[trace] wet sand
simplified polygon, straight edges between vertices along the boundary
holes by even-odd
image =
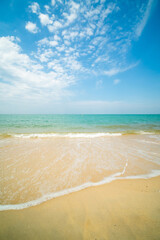
[[[131,176],[135,177],[143,175],[146,176],[156,176],[160,171],[160,140],[159,135],[131,135],[98,137],[63,137],[17,138],[16,137],[3,139],[0,142],[0,147],[2,150],[0,157],[0,170],[1,174],[0,179],[1,190],[0,195],[0,204],[19,204],[20,205],[34,200],[43,202],[47,198],[52,199],[54,194],[65,193],[65,191],[72,191],[90,185],[101,184],[101,181],[108,182],[118,177],[122,178],[126,178]]]
[[[100,240],[104,239],[115,240],[133,240],[137,239],[142,240],[160,240],[160,177],[156,177],[151,179],[116,180],[108,184],[103,185],[86,189],[50,200],[37,206],[22,210],[13,210],[0,212],[0,239],[4,240],[35,239],[48,239],[67,239],[71,240],[88,239]]]

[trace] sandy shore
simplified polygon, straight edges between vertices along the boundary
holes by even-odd
[[[7,239],[12,240],[27,239],[31,240],[48,239],[67,239],[72,240],[87,239],[102,240],[107,239],[112,240],[130,240],[134,239],[147,240],[160,240],[160,177],[156,177],[148,180],[118,180],[101,186],[89,188],[78,192],[54,199],[37,206],[22,210],[16,210],[0,212],[0,239],[5,240]]]

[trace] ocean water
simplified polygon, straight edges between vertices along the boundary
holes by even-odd
[[[117,115],[107,115],[103,114],[95,115],[94,114],[82,115],[67,114],[63,115],[59,114],[60,115],[0,115],[0,134],[25,133],[139,133],[143,131],[146,132],[160,133],[160,115]]]
[[[160,115],[0,115],[0,210],[17,209],[21,209],[39,204],[53,198],[89,187],[111,182],[117,179],[144,178],[148,178],[160,175]]]

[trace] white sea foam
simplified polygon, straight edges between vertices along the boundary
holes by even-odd
[[[33,134],[18,134],[12,135],[13,137],[20,138],[43,138],[56,137],[60,137],[64,138],[62,137],[75,138],[94,138],[98,137],[115,136],[120,136],[123,134],[121,133],[68,133],[64,134],[58,133],[37,133]]]
[[[155,133],[153,132],[148,132],[144,131],[140,131],[136,133],[139,133],[137,134],[146,135],[150,135]]]
[[[122,179],[148,179],[154,177],[160,176],[160,170],[153,170],[148,174],[139,175],[133,176],[129,176],[123,177],[123,173],[124,174],[128,164],[128,162],[126,162],[125,166],[122,172],[119,172],[112,175],[100,181],[95,183],[91,182],[88,182],[76,187],[72,188],[66,189],[62,191],[57,192],[46,195],[38,199],[24,203],[20,204],[2,205],[0,205],[0,211],[11,210],[19,210],[27,208],[38,205],[42,203],[52,199],[58,197],[75,192],[85,189],[85,188],[97,186],[112,182],[112,181]]]
[[[26,133],[20,134],[22,133],[16,134],[9,133],[7,134],[0,134],[0,136],[10,137],[21,138],[51,138],[55,137],[64,138],[62,137],[71,138],[94,138],[98,137],[117,136],[121,136],[130,133],[122,132],[102,132],[88,133],[90,132],[78,133],[74,132],[62,133],[58,132],[60,133]],[[130,134],[146,135],[150,135],[151,136],[156,134],[154,132],[136,131]]]
[[[160,145],[160,143],[159,142],[155,142],[146,140],[141,140],[137,139],[136,141],[142,143],[153,144]]]

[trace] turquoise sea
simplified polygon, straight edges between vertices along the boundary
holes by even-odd
[[[120,133],[124,134],[129,133],[134,133],[151,132],[156,134],[160,133],[160,114],[142,114],[134,115],[124,114],[120,115],[106,114],[100,114],[96,115],[92,114],[85,115],[79,114],[70,114],[48,115],[44,115],[39,114],[35,115],[0,115],[0,134],[16,134],[49,133]]]

